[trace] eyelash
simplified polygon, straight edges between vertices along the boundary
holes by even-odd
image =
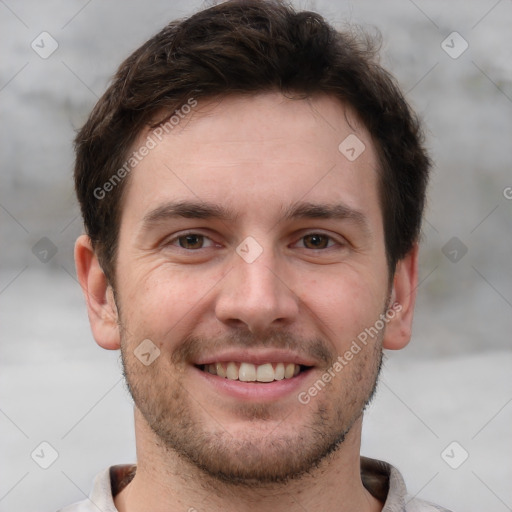
[[[201,247],[198,249],[187,249],[176,244],[180,239],[189,236],[194,236],[201,237],[211,241],[213,246],[215,243],[208,236],[198,232],[190,231],[191,232],[186,232],[174,237],[164,244],[166,246],[173,246],[185,251],[190,252],[194,252],[211,247]],[[324,251],[332,248],[336,244],[341,247],[345,246],[347,242],[341,242],[337,240],[332,236],[321,232],[314,231],[310,231],[302,235],[298,240],[303,240],[305,237],[315,235],[328,238],[328,244],[332,241],[332,245],[329,245],[327,247],[318,249],[310,249],[306,247],[301,247],[309,250],[317,250]]]

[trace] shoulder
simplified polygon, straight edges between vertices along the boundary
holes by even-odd
[[[85,501],[78,502],[60,509],[59,510],[58,512],[93,512],[94,510],[98,511],[97,510],[90,500],[83,500]]]
[[[103,512],[118,512],[115,507],[113,498],[133,477],[135,469],[135,465],[120,465],[107,468],[98,474],[95,478],[91,494],[87,499],[65,507],[57,512],[98,512],[99,509]]]
[[[405,512],[451,512],[445,508],[440,506],[417,498],[409,498],[407,495],[405,498],[406,503],[405,506]]]
[[[408,494],[404,479],[398,469],[391,465],[386,463],[388,465],[390,473],[389,497],[391,502],[395,500],[401,504],[400,511],[407,512],[450,512],[449,510],[436,504],[417,498]]]
[[[449,510],[429,502],[417,498],[408,494],[405,482],[399,470],[390,464],[386,462],[365,457],[361,457],[361,476],[364,485],[372,495],[385,504],[382,512],[450,512]]]
[[[59,510],[58,512],[98,512],[98,509],[104,512],[117,512],[113,502],[111,488],[111,479],[110,474],[111,468],[107,468],[101,472],[95,477],[91,494],[87,499],[67,506]]]

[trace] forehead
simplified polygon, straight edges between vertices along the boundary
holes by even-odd
[[[231,96],[216,100],[199,101],[191,112],[175,119],[171,130],[166,133],[160,130],[157,137],[151,130],[141,133],[134,146],[134,151],[143,146],[149,137],[156,143],[131,172],[126,194],[122,222],[140,222],[156,204],[186,199],[216,203],[229,207],[239,220],[255,217],[262,221],[269,220],[299,201],[316,203],[341,201],[349,207],[379,216],[377,193],[377,158],[370,136],[353,111],[332,97],[322,96],[306,99],[289,99],[278,93],[267,93],[251,96]]]

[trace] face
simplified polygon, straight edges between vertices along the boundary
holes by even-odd
[[[382,327],[354,350],[354,341],[367,329],[376,325],[388,306],[389,291],[382,216],[379,205],[377,157],[369,135],[350,110],[331,97],[292,101],[275,92],[251,97],[233,97],[201,103],[133,169],[126,192],[119,237],[115,295],[121,328],[122,352],[127,380],[140,416],[166,449],[176,452],[202,470],[220,479],[251,484],[283,481],[303,474],[336,450],[358,420],[375,387],[381,358]],[[349,135],[356,136],[366,148],[355,160],[350,149],[338,147]],[[149,132],[142,134],[136,146],[144,142]]]

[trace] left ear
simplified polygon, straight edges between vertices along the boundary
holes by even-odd
[[[418,243],[415,243],[410,252],[402,259],[397,264],[393,281],[393,285],[389,307],[389,312],[394,310],[395,316],[391,317],[386,327],[383,340],[383,348],[393,350],[398,350],[404,348],[409,342],[411,337],[413,317],[418,279],[418,258],[419,250]]]

